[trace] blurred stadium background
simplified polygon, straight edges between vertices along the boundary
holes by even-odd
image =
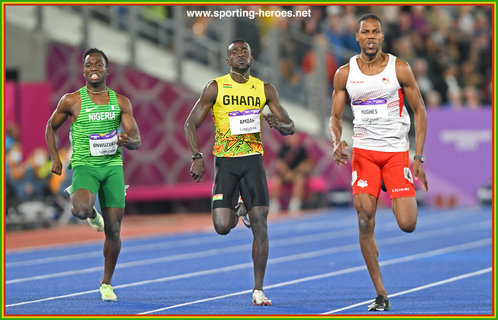
[[[430,193],[418,192],[420,205],[442,208],[490,205],[492,200],[493,86],[493,40],[494,36],[493,7],[484,5],[382,6],[152,6],[5,5],[5,85],[6,223],[7,231],[78,223],[71,218],[70,205],[62,190],[70,183],[71,173],[65,170],[62,177],[52,176],[44,139],[45,125],[61,96],[83,86],[82,53],[89,47],[101,48],[111,60],[107,85],[131,99],[143,142],[139,152],[124,151],[125,179],[130,186],[127,200],[126,215],[209,212],[213,173],[212,150],[214,127],[208,119],[200,129],[202,151],[207,155],[204,182],[194,184],[188,173],[191,155],[184,138],[183,124],[204,85],[210,80],[229,71],[225,62],[227,44],[235,38],[244,38],[250,43],[255,59],[251,74],[275,85],[280,94],[282,103],[294,120],[314,165],[304,209],[351,205],[350,184],[350,167],[333,165],[327,127],[330,113],[331,86],[335,70],[360,50],[354,39],[357,19],[362,13],[373,12],[382,19],[385,35],[384,50],[410,62],[427,105],[429,123],[425,154]],[[209,11],[260,10],[273,11],[311,11],[311,18],[228,18],[188,17],[188,10]],[[275,169],[275,160],[282,137],[263,125],[264,157],[268,177]],[[60,146],[69,154],[69,120],[59,131]],[[345,125],[353,118],[350,109],[346,108]],[[351,136],[352,128],[348,124],[344,129],[344,137]],[[385,194],[381,193],[381,206],[390,204]]]

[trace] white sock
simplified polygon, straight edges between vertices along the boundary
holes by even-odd
[[[272,214],[276,214],[280,212],[280,204],[279,200],[273,199],[271,199],[269,205],[269,213]]]
[[[301,199],[294,197],[290,199],[289,206],[289,211],[294,212],[299,211],[301,208]]]

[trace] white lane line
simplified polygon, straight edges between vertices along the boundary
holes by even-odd
[[[300,232],[304,232],[312,230],[319,230],[324,229],[328,230],[341,229],[347,225],[356,225],[356,220],[354,215],[347,215],[342,212],[334,212],[333,214],[327,213],[310,213],[296,224],[296,220],[269,221],[269,225],[274,235],[282,234],[286,234],[293,231]],[[160,247],[176,247],[176,242],[183,242],[204,243],[208,241],[215,242],[219,242],[221,237],[213,232],[213,227],[208,227],[204,230],[200,231],[202,237],[198,236],[189,239],[177,240],[170,235],[164,234],[156,234],[151,237],[160,238],[168,237],[168,238],[152,244],[136,245],[137,250],[154,250]],[[70,249],[74,247],[79,247],[83,245],[91,245],[103,243],[101,240],[93,240],[85,241],[83,240],[79,243],[63,244],[32,247],[27,248],[11,249],[6,252],[7,257],[11,256],[13,257],[30,253],[43,251],[49,249]],[[124,239],[130,242],[142,241],[145,237],[132,237]],[[243,235],[246,228],[242,227],[233,230],[232,232]],[[101,250],[97,250],[92,252],[97,252],[101,253]],[[188,236],[188,234],[180,234],[180,237],[184,235]],[[320,218],[319,222],[314,220]],[[350,214],[354,214],[353,209]]]
[[[173,239],[154,243],[128,246],[124,247],[121,252],[121,256],[128,253],[135,252],[155,251],[172,247],[177,248],[185,246],[205,245],[211,243],[224,242],[225,239],[216,234],[210,234],[210,235],[188,239],[178,240]],[[36,264],[40,264],[65,261],[78,260],[89,258],[100,258],[102,255],[102,250],[98,250],[82,253],[40,258],[9,262],[4,265],[8,268],[13,267],[26,266],[30,267]],[[317,222],[304,222],[303,224],[307,225],[307,229],[317,229],[317,225],[322,229],[327,229],[327,231],[320,234],[331,233],[336,229],[341,231],[345,229],[345,227],[356,227],[356,220],[347,219],[352,221],[338,221],[334,222],[332,230],[324,226],[327,224],[322,221],[319,225]],[[295,228],[286,227],[286,235],[294,229],[302,229],[303,225]],[[246,237],[242,232],[236,232],[236,235],[242,237]],[[272,227],[272,235],[275,235],[274,227]],[[7,260],[9,256],[7,253]],[[343,217],[341,220],[345,220]],[[235,230],[239,231],[243,230]]]
[[[410,289],[403,291],[388,295],[389,298],[406,294],[445,284],[457,281],[464,279],[481,275],[492,271],[491,267],[483,269],[477,271],[468,273],[453,277],[443,280],[431,283]],[[359,306],[366,305],[372,303],[372,299],[358,303],[352,305],[322,313],[323,315],[335,313],[354,308]]]
[[[145,259],[117,264],[116,269],[121,269],[153,264],[207,257],[216,255],[229,253],[251,248],[251,244],[200,251],[157,258]],[[439,229],[416,233],[409,237],[404,234],[376,241],[383,245],[422,240],[426,240],[431,237],[438,237],[458,231],[474,231],[489,227],[489,223],[483,222],[469,224],[456,227],[448,227],[444,229]],[[79,275],[102,271],[104,266],[97,266],[88,268],[48,274],[12,279],[5,282],[5,284],[14,284],[31,281],[43,280],[67,276]],[[272,248],[283,246],[289,246],[309,242],[320,241],[329,237],[331,238],[340,237],[345,234],[352,233],[346,229],[341,232],[329,233],[275,240],[271,242]],[[303,254],[291,255],[301,257],[310,257],[333,253],[340,251],[351,251],[356,250],[359,246],[357,242],[352,244],[312,251]],[[283,258],[274,258],[276,260]]]
[[[351,216],[342,214],[330,224],[326,221],[313,221],[300,223],[292,229],[285,223],[276,223],[269,225],[272,229],[272,236],[281,232],[289,233],[289,230],[303,231],[323,229],[327,226],[328,232],[336,230],[343,230],[346,226],[356,227],[356,219],[352,220],[353,214]],[[131,252],[142,252],[150,250],[153,251],[160,249],[173,247],[177,248],[183,246],[195,245],[220,242],[225,240],[217,235],[203,235],[188,239],[178,240],[170,239],[150,244],[126,246],[121,250],[121,255]],[[10,262],[5,263],[6,268],[22,266],[32,266],[35,264],[40,264],[65,261],[78,260],[102,256],[102,250],[99,250],[83,253],[41,258]],[[424,218],[424,226],[432,225],[436,223],[440,224],[446,220],[453,221],[457,218],[459,219],[463,218],[467,219],[468,217],[476,214],[476,211],[470,211],[464,216],[446,213],[442,216],[438,214],[437,219],[432,215]],[[7,260],[12,256],[28,252],[39,251],[53,247],[56,249],[62,246],[46,246],[42,247],[33,248],[10,250],[6,253]],[[383,229],[387,223],[382,224],[378,224],[376,229],[379,230]],[[76,247],[74,244],[65,246],[65,248]],[[317,217],[327,214],[318,213],[314,215]],[[333,216],[328,214],[326,218],[330,218]],[[393,225],[390,221],[387,225],[391,226]],[[236,235],[243,235],[240,232]],[[390,230],[394,228],[385,228]]]
[[[381,265],[385,265],[404,262],[448,253],[481,247],[491,244],[491,238],[480,240],[434,250],[385,261],[381,262]],[[247,263],[195,272],[173,276],[136,282],[127,284],[114,286],[115,289],[137,286],[188,278],[199,276],[236,270],[252,267],[252,262]],[[302,282],[320,279],[358,271],[366,269],[364,265],[360,266],[349,268],[328,273],[316,275],[272,285],[264,287],[267,289],[289,285]],[[82,292],[75,293],[16,303],[7,305],[4,307],[10,307],[47,301],[97,292],[99,290],[91,290]],[[233,293],[228,296],[238,295],[246,293],[248,291],[242,291],[238,293]],[[209,300],[221,299],[227,295],[209,298]],[[200,302],[194,302],[183,303],[181,306]],[[274,263],[271,258],[267,263]],[[279,262],[283,262],[282,257]],[[169,309],[176,306],[170,306]],[[167,310],[163,308],[162,310]]]
[[[411,261],[438,255],[475,248],[491,244],[491,238],[484,239],[459,245],[442,248],[421,253],[407,256],[400,258],[388,260],[378,263],[382,266]],[[265,290],[268,289],[286,286],[304,282],[317,280],[349,273],[356,272],[362,270],[366,270],[366,265],[361,265],[332,272],[306,277],[289,281],[263,287]],[[222,299],[228,296],[233,296],[247,293],[247,291],[241,291],[241,292],[225,295],[213,297],[206,299],[198,300],[175,305],[138,313],[140,315],[154,313],[166,310],[213,300]]]

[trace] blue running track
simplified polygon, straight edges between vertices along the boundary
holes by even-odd
[[[123,240],[122,249],[112,283],[118,298],[118,302],[101,302],[98,288],[103,272],[102,243],[62,246],[11,252],[6,252],[5,315],[252,315],[354,315],[359,314],[368,315],[367,306],[376,295],[360,252],[355,209],[347,208],[309,212],[294,219],[274,221],[269,224],[270,253],[265,280],[265,293],[273,302],[272,306],[253,306],[251,300],[253,277],[251,253],[252,233],[241,224],[226,236],[217,235],[214,231]],[[494,315],[494,250],[492,209],[488,207],[450,210],[420,209],[417,230],[410,234],[400,231],[390,209],[382,209],[377,213],[376,236],[380,254],[379,258],[385,286],[389,293],[391,304],[389,315]]]

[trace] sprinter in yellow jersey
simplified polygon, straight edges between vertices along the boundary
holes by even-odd
[[[261,117],[273,128],[277,129],[283,135],[294,134],[294,123],[280,104],[278,94],[272,85],[250,76],[250,70],[253,60],[249,44],[240,38],[229,43],[226,60],[231,73],[209,82],[203,90],[199,99],[195,104],[185,123],[185,135],[193,156],[190,173],[195,182],[200,182],[204,173],[204,160],[200,149],[197,128],[202,124],[208,113],[212,112],[216,126],[216,139],[213,151],[215,158],[215,173],[212,197],[212,215],[214,227],[217,233],[225,236],[237,223],[240,215],[244,223],[252,229],[253,237],[252,255],[254,266],[254,285],[252,299],[254,305],[271,305],[271,300],[266,297],[262,290],[268,255],[269,246],[267,230],[267,218],[269,207],[269,199],[267,182],[262,160]],[[262,111],[266,104],[272,113],[264,115]],[[243,201],[237,205],[239,192]],[[246,220],[249,215],[250,221]]]
[[[72,213],[76,218],[87,219],[95,230],[105,232],[104,254],[105,260],[104,274],[100,288],[101,298],[105,301],[117,301],[111,285],[111,281],[121,247],[120,228],[124,212],[125,200],[124,177],[121,150],[122,146],[132,150],[138,149],[141,143],[141,137],[133,113],[131,104],[128,98],[116,93],[105,85],[108,72],[108,59],[102,50],[93,48],[87,50],[83,56],[84,61],[83,73],[86,80],[85,86],[74,92],[64,95],[59,102],[56,109],[48,121],[46,129],[46,141],[52,160],[52,173],[60,175],[62,171],[62,165],[57,148],[57,130],[67,118],[71,118],[71,138],[73,149],[70,166],[74,169],[71,190]],[[98,193],[102,211],[102,217],[93,207]],[[122,125],[123,131],[117,132]]]

